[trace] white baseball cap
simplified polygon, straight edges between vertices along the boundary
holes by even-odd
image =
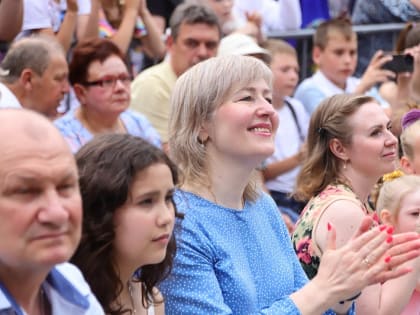
[[[218,50],[218,56],[229,55],[250,55],[258,57],[267,63],[269,63],[271,58],[270,53],[265,49],[259,46],[255,40],[251,37],[247,35],[240,33],[233,33],[222,38]]]

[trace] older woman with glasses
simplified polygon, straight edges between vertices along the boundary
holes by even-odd
[[[77,152],[80,147],[98,134],[107,133],[126,133],[138,136],[159,147],[161,146],[159,135],[146,118],[140,114],[128,110],[130,99],[130,88],[131,78],[124,60],[124,56],[116,45],[109,40],[99,38],[79,43],[74,50],[72,60],[69,66],[70,71],[69,80],[80,103],[79,107],[71,110],[64,116],[56,120],[55,124],[68,142],[73,152]]]

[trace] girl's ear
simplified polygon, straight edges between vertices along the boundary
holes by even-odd
[[[381,223],[388,225],[392,225],[393,226],[395,225],[395,221],[393,215],[390,210],[384,209],[382,211],[381,209],[380,215],[379,215]]]
[[[415,171],[412,164],[410,160],[407,156],[402,156],[400,160],[400,164],[402,169],[405,174],[415,174]]]

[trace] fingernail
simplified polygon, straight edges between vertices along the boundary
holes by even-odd
[[[331,225],[328,221],[327,226],[327,230],[330,231],[331,229]]]
[[[386,225],[381,225],[379,228],[379,229],[381,232],[385,230],[387,227]]]
[[[374,212],[372,216],[373,220],[377,222],[379,222],[379,218],[376,212]]]
[[[387,228],[387,233],[389,234],[393,234],[394,228],[391,226]]]
[[[384,263],[389,263],[391,260],[391,256],[386,256],[388,257],[385,257],[384,261],[386,262]]]
[[[390,244],[391,243],[392,243],[393,238],[394,237],[390,236],[386,239],[386,242]]]

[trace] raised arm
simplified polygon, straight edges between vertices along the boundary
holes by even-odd
[[[67,9],[62,23],[59,30],[56,34],[56,38],[61,44],[64,47],[65,51],[68,51],[71,45],[75,31],[78,14],[78,7],[77,0],[67,0]]]
[[[21,31],[23,18],[23,0],[0,0],[0,41],[12,41],[19,32]]]
[[[125,55],[128,50],[129,46],[131,42],[137,17],[139,6],[141,0],[126,0],[124,9],[123,16],[121,23],[116,33],[110,38],[120,49]]]
[[[79,41],[86,38],[93,38],[98,37],[99,12],[101,7],[99,1],[100,0],[90,0],[91,4],[89,13],[83,13],[78,15],[76,29],[76,36]]]
[[[138,13],[143,22],[147,32],[146,36],[142,37],[142,43],[145,51],[148,56],[154,59],[158,60],[163,58],[166,52],[166,48],[162,38],[162,35],[156,23],[148,9],[146,4],[146,0],[140,0],[140,3]]]

